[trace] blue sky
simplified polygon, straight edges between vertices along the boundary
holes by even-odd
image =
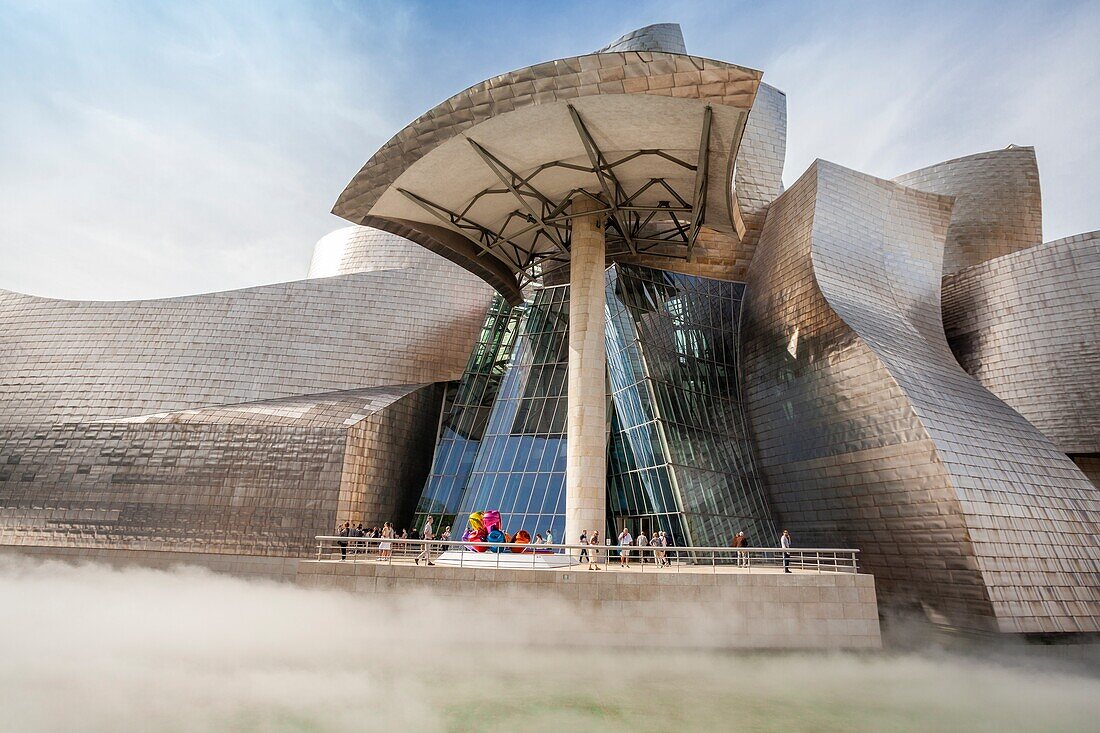
[[[344,185],[372,153],[404,124],[449,95],[492,75],[544,60],[587,52],[634,28],[654,22],[680,22],[690,52],[757,68],[788,95],[789,129],[785,179],[792,182],[817,157],[886,177],[949,158],[1013,144],[1036,145],[1042,174],[1046,240],[1100,227],[1100,3],[833,2],[450,2],[40,2],[0,0],[0,288],[65,298],[161,297],[296,279],[305,275],[314,241],[343,223],[328,212]]]

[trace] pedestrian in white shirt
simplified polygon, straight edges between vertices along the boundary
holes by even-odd
[[[784,573],[789,573],[791,572],[789,568],[791,554],[785,550],[790,550],[791,544],[791,537],[788,530],[784,529],[780,539],[780,546],[784,549],[783,556],[783,561]]]
[[[420,559],[425,559],[427,565],[435,565],[431,560],[431,546],[430,541],[422,545],[420,554],[414,560],[415,564],[419,565]],[[433,519],[429,516],[424,525],[421,534],[421,539],[427,541],[434,540]]]
[[[620,547],[620,563],[621,567],[627,567],[629,560],[629,548],[633,542],[633,538],[626,527],[624,525],[624,528],[618,537],[618,543]]]
[[[594,530],[589,537],[589,570],[600,570],[599,563],[599,552],[598,548],[601,544],[599,530]]]

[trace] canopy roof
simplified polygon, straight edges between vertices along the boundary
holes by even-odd
[[[608,253],[645,253],[688,258],[700,225],[740,236],[744,229],[731,188],[733,165],[747,115],[754,99],[760,72],[691,56],[650,52],[598,54],[560,60],[491,79],[454,97],[416,120],[379,150],[345,189],[333,211],[344,218],[405,236],[477,273],[513,302],[544,260],[568,260],[570,237],[570,201],[579,195],[599,200],[608,216]]]

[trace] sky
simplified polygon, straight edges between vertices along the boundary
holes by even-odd
[[[669,0],[519,2],[265,1],[111,2],[0,0],[0,289],[71,299],[151,298],[245,287],[304,278],[315,241],[346,223],[329,213],[340,191],[375,150],[416,116],[462,89],[499,73],[595,49],[634,28],[657,22],[680,22],[690,53],[761,69],[765,81],[787,92],[789,124],[785,181],[792,182],[818,157],[885,178],[954,157],[1018,144],[1036,146],[1042,181],[1046,241],[1100,227],[1100,2],[692,2]]]

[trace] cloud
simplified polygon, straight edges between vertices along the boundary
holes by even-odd
[[[790,117],[786,179],[791,183],[818,156],[886,178],[933,162],[1016,143],[1036,145],[1042,176],[1047,239],[1100,227],[1094,203],[1100,195],[1100,139],[1099,4],[1083,2],[1048,3],[684,2],[535,3],[277,2],[253,3],[43,3],[0,0],[0,90],[6,102],[0,128],[0,288],[71,298],[161,297],[297,279],[305,275],[314,241],[344,223],[328,213],[341,189],[372,152],[414,117],[455,92],[492,75],[555,57],[586,52],[635,27],[664,20],[682,23],[690,52],[763,69],[766,80],[787,92]]]
[[[993,661],[988,646],[968,656],[941,652],[864,654],[730,654],[718,650],[612,649],[586,641],[579,645],[568,607],[551,605],[524,608],[490,596],[475,606],[453,598],[424,595],[361,595],[239,579],[184,567],[168,571],[31,561],[0,555],[0,728],[25,733],[65,730],[120,733],[131,731],[312,731],[375,730],[432,731],[691,730],[838,731],[1021,730],[1086,731],[1100,713],[1100,679],[1082,666],[1036,659],[1031,649],[1001,651]],[[511,609],[521,622],[501,623],[500,611]],[[595,639],[603,638],[601,629],[588,629]]]
[[[832,2],[784,5],[788,12],[756,17],[748,24],[757,30],[739,55],[740,33],[726,30],[745,26],[737,17],[747,6],[733,5],[727,16],[698,27],[685,27],[689,49],[722,50],[721,57],[762,68],[765,80],[787,92],[789,123],[785,180],[790,185],[818,157],[885,178],[940,161],[1015,144],[1036,146],[1042,178],[1046,240],[1100,228],[1100,217],[1091,202],[1100,197],[1100,181],[1089,172],[1100,168],[1100,142],[1094,132],[1100,125],[1100,57],[1094,41],[1100,31],[1100,6],[1094,3],[889,3]]]
[[[401,7],[376,4],[345,15],[335,8],[268,5],[99,6],[78,4],[63,9],[32,5],[7,9],[11,24],[0,31],[4,72],[0,84],[10,105],[0,121],[0,147],[6,164],[0,168],[0,243],[7,262],[1,287],[67,297],[154,297],[296,279],[305,274],[313,241],[342,223],[327,212],[338,193],[367,155],[402,122],[388,117],[384,106],[392,91],[382,69],[405,35]]]

